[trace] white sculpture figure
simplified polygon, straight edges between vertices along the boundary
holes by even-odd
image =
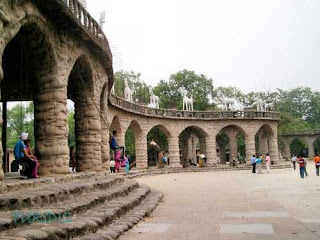
[[[105,23],[105,19],[106,15],[104,11],[100,13],[99,26],[100,24],[101,29],[103,29],[103,24]]]
[[[154,95],[152,88],[149,88],[150,96],[150,104],[149,102],[148,107],[155,108],[157,108],[158,110],[159,106],[160,100],[158,96]]]
[[[226,98],[221,91],[220,93],[219,91],[218,96],[219,96],[221,101],[224,106],[224,110],[234,110],[235,108],[236,100],[232,98]]]
[[[185,95],[187,95],[185,90],[184,92],[183,90],[183,110],[192,111],[193,111],[193,99],[192,97],[190,98]]]
[[[80,2],[84,8],[87,8],[87,1],[85,0],[80,0]]]
[[[245,107],[244,104],[240,103],[242,102],[235,101],[234,110],[237,111],[244,111]]]
[[[258,97],[255,103],[256,103],[257,111],[265,111],[265,102],[259,97]]]
[[[115,94],[115,83],[113,83],[113,85],[111,89],[111,92],[114,96]]]
[[[133,102],[133,96],[132,98],[133,93],[131,89],[129,88],[127,80],[123,81],[125,82],[124,95],[126,101]]]
[[[276,110],[276,101],[274,100],[270,103],[265,103],[265,111],[271,111]]]

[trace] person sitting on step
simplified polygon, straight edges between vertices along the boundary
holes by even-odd
[[[27,147],[24,142],[28,137],[28,133],[23,133],[18,137],[20,138],[15,145],[14,150],[14,155],[16,160],[20,166],[19,165],[19,170],[21,167],[20,173],[23,178],[31,178],[33,172],[36,167],[36,162],[32,161],[30,156],[27,150]]]

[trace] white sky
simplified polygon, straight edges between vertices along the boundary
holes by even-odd
[[[114,70],[132,70],[142,74],[142,79],[153,86],[161,79],[168,79],[169,75],[183,69],[188,69],[204,74],[214,80],[214,86],[235,86],[246,92],[250,91],[271,90],[278,88],[289,89],[298,86],[308,86],[316,90],[320,90],[320,31],[319,27],[320,19],[320,0],[167,0],[87,0],[88,10],[98,21],[101,10],[106,12],[106,22],[104,26],[104,30],[111,44],[111,48],[114,56]]]

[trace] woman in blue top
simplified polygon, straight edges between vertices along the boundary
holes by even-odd
[[[256,163],[257,171],[258,174],[262,174],[261,168],[262,158],[261,160],[261,155],[258,155],[256,159]]]

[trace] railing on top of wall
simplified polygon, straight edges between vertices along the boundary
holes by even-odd
[[[82,5],[78,0],[63,0],[66,5],[71,11],[78,20],[94,37],[99,43],[103,45],[108,44],[107,39],[103,32],[103,31],[100,26],[96,21],[88,12]]]
[[[150,108],[146,106],[126,101],[118,96],[111,94],[109,98],[111,104],[116,107],[124,110],[130,112],[141,115],[155,117],[163,118],[182,119],[201,119],[205,120],[224,119],[261,119],[276,120],[280,120],[280,113],[272,111],[270,112],[260,112],[251,110],[239,111],[189,111],[166,109],[158,109]]]

